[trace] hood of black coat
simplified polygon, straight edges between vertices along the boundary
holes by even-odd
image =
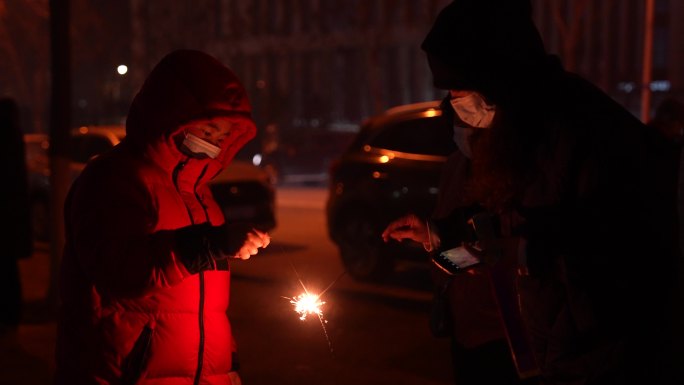
[[[541,37],[531,17],[531,6],[529,0],[455,0],[440,12],[421,46],[426,53],[433,76],[434,85],[438,88],[468,90],[478,91],[495,103],[512,98],[516,90],[541,82],[543,78],[560,68],[559,62],[547,54]]]

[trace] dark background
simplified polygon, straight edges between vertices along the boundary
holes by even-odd
[[[449,0],[184,0],[162,1],[126,0],[63,0],[70,7],[71,79],[71,126],[122,123],[131,100],[147,74],[163,55],[176,48],[199,48],[216,56],[241,76],[250,96],[261,135],[244,150],[244,156],[260,153],[295,163],[340,152],[362,120],[391,106],[440,98],[443,93],[432,87],[427,65],[419,46],[435,15]],[[645,24],[645,0],[532,0],[535,20],[550,52],[558,54],[567,68],[588,78],[645,121],[665,96],[684,97],[684,25],[684,3],[676,0],[655,0],[653,25]],[[47,132],[50,97],[49,9],[47,0],[0,0],[0,71],[0,95],[18,98],[23,112],[23,125],[25,132]],[[652,62],[648,117],[641,112],[644,59]],[[644,31],[652,31],[653,54],[644,56]],[[129,71],[120,76],[115,69],[123,63]],[[327,161],[321,161],[317,172],[326,172]]]

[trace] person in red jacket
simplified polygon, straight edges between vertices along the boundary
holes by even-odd
[[[226,224],[222,211],[213,198],[207,183],[230,163],[236,152],[255,136],[256,130],[245,89],[232,71],[210,55],[196,50],[177,50],[165,56],[152,71],[132,103],[126,122],[126,137],[118,146],[90,161],[71,187],[65,205],[66,241],[60,273],[60,303],[56,357],[56,384],[195,384],[230,385],[241,384],[237,371],[236,346],[227,314],[230,286],[229,258],[248,259],[271,241],[267,233]]]

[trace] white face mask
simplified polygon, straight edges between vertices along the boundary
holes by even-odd
[[[187,148],[190,151],[195,154],[202,154],[206,155],[210,158],[214,159],[221,153],[221,148],[210,143],[190,133],[187,133],[183,142],[183,146]]]
[[[452,98],[450,102],[455,112],[462,121],[473,127],[482,128],[488,128],[490,127],[496,112],[496,107],[492,105],[487,104],[482,96],[478,92],[474,92],[462,97]]]
[[[470,159],[472,156],[472,151],[470,145],[470,137],[473,133],[474,129],[470,127],[461,127],[453,124],[453,140],[463,155]]]

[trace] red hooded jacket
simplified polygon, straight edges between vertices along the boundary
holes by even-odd
[[[72,186],[65,205],[66,242],[60,276],[60,312],[56,358],[56,384],[230,384],[229,373],[236,348],[227,314],[229,299],[230,273],[226,265],[192,275],[180,260],[174,236],[174,229],[206,223],[216,226],[225,223],[222,211],[212,197],[207,182],[227,166],[237,151],[256,133],[246,92],[236,76],[216,59],[199,51],[179,50],[169,54],[155,67],[132,103],[126,123],[127,136],[121,144],[90,162]],[[179,126],[194,120],[214,116],[242,116],[245,123],[233,130],[216,159],[189,158],[178,150],[174,137],[184,134]]]

